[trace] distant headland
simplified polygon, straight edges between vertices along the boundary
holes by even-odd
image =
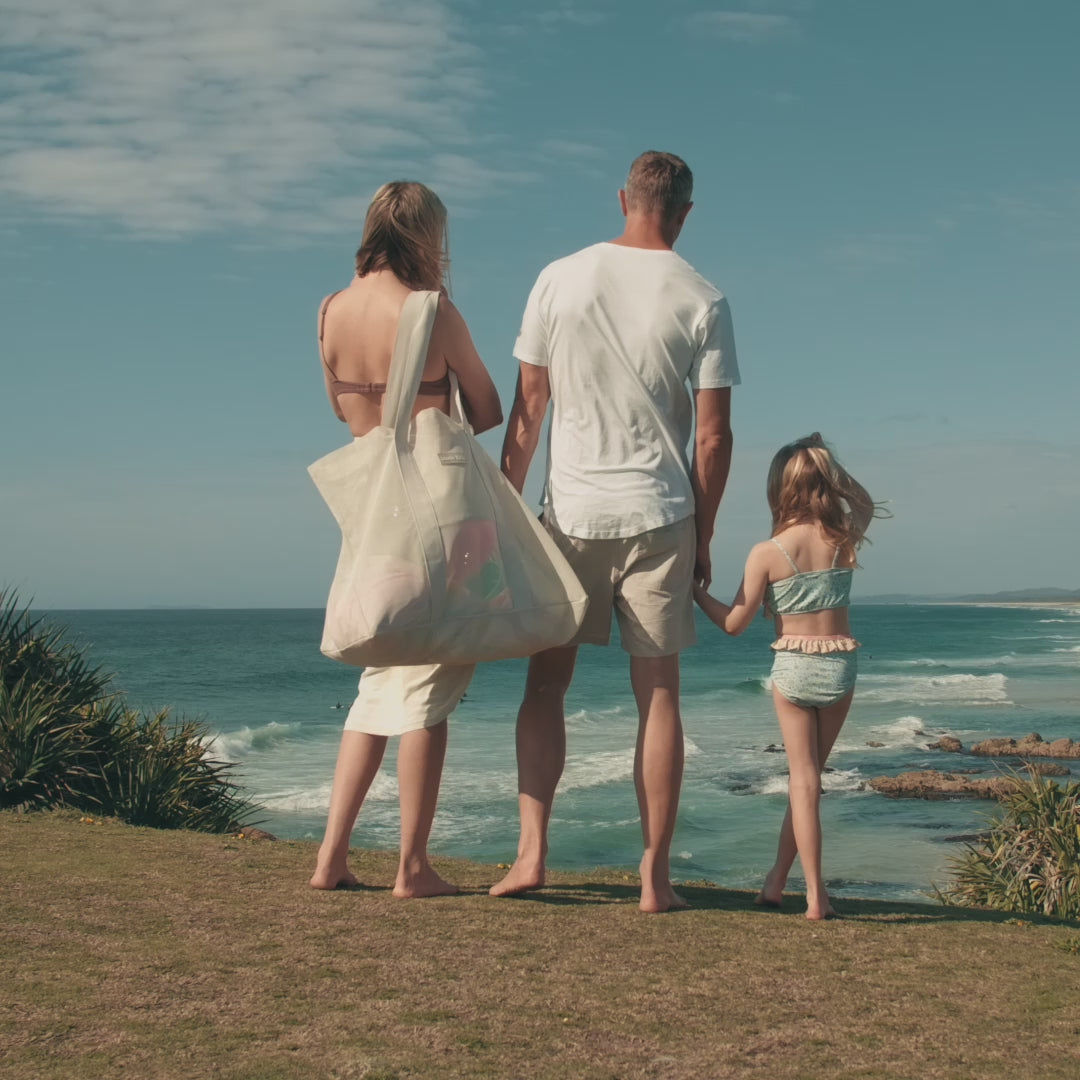
[[[1080,589],[1038,588],[1003,592],[954,595],[903,594],[894,593],[860,597],[861,603],[884,604],[985,604],[1008,605],[1063,605],[1080,604]]]

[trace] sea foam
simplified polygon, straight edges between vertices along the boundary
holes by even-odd
[[[822,789],[827,792],[854,792],[863,790],[866,780],[857,767],[847,770],[835,769],[822,775]],[[752,789],[754,793],[765,795],[786,795],[788,791],[788,776],[784,774],[769,776]]]
[[[238,762],[242,761],[253,751],[266,751],[284,741],[300,734],[301,725],[297,723],[281,723],[272,721],[264,725],[254,728],[246,726],[234,732],[216,733],[206,739],[206,745],[212,754],[219,755],[227,761]]]
[[[866,675],[860,677],[856,693],[858,699],[869,701],[888,703],[964,705],[1011,704],[1006,691],[1007,677],[1001,673],[982,675],[965,673],[938,676]]]

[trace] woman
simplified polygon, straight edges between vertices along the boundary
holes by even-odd
[[[319,340],[327,391],[333,411],[360,438],[381,423],[381,408],[400,312],[411,291],[433,290],[442,292],[414,413],[431,407],[450,413],[450,371],[457,376],[466,416],[476,433],[492,428],[503,422],[498,393],[473,344],[465,322],[446,294],[444,279],[448,263],[445,208],[435,193],[420,183],[399,181],[381,186],[369,206],[351,285],[325,299],[319,309]],[[350,837],[363,800],[379,768],[389,736],[399,735],[398,772],[402,851],[393,895],[404,898],[452,894],[457,888],[441,878],[428,862],[427,845],[437,801],[447,740],[447,717],[465,693],[475,666],[422,665],[413,667],[365,668],[357,697],[347,717],[334,777],[327,826],[310,886],[324,890],[358,884],[346,865]]]

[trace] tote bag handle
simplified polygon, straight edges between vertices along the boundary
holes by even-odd
[[[382,408],[381,426],[393,429],[398,446],[406,443],[408,430],[426,359],[439,300],[439,293],[431,291],[410,292],[401,309]]]

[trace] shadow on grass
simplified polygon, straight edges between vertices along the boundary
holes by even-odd
[[[1053,926],[1075,926],[1071,921],[1045,916],[908,901],[889,901],[835,897],[835,904],[841,916],[840,921],[898,924],[929,924],[947,922],[995,923],[1019,923]],[[802,917],[805,909],[803,898],[800,894],[787,894],[781,909],[764,908],[753,904],[756,892],[729,889],[709,884],[676,883],[676,889],[690,904],[689,911],[704,910],[752,912],[765,918]],[[639,889],[636,884],[590,883],[554,884],[507,899],[556,906],[626,904],[639,900]]]

